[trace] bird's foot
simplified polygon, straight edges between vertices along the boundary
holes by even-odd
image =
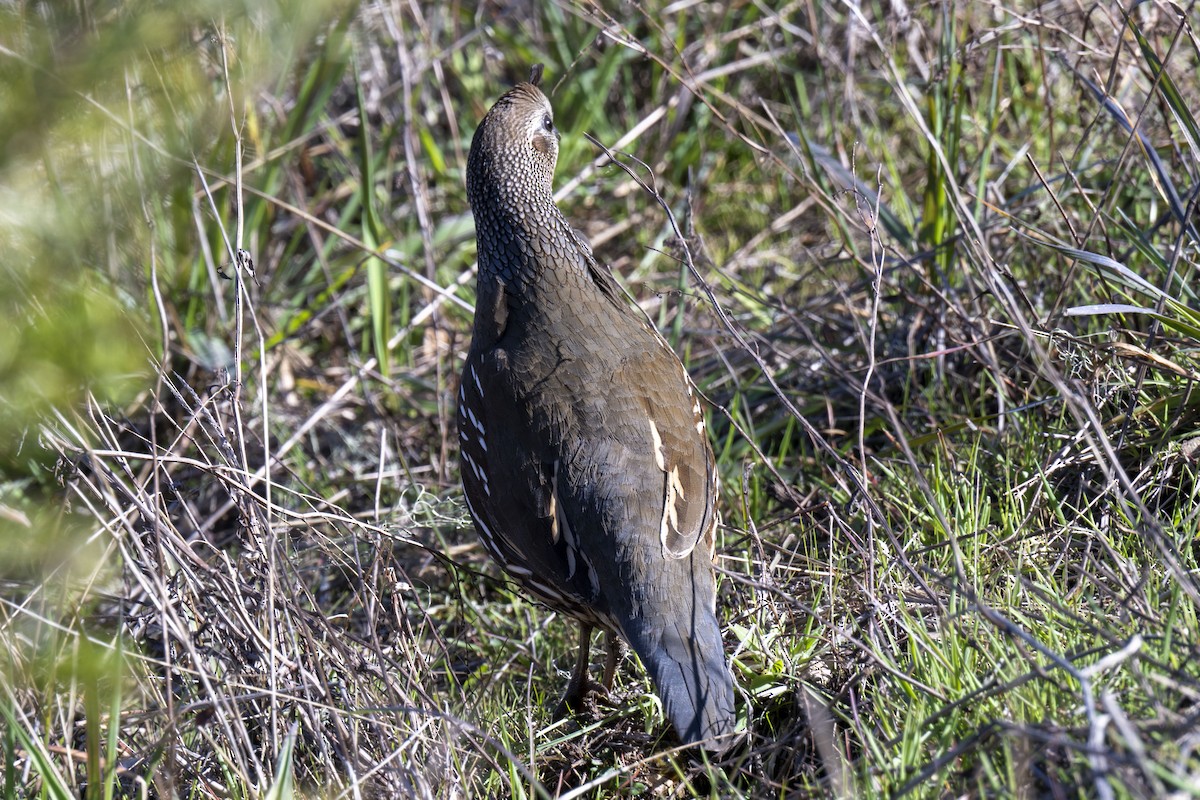
[[[598,716],[598,705],[613,706],[608,690],[602,683],[587,679],[578,686],[571,686],[556,708],[554,714],[554,719],[560,719],[570,714],[586,714],[590,716]]]

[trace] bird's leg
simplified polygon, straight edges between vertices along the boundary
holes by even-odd
[[[590,667],[590,644],[593,627],[589,624],[580,623],[579,645],[574,669],[565,694],[555,713],[555,717],[561,717],[568,711],[573,711],[592,707],[591,694],[607,694],[607,687],[590,680],[588,674]]]
[[[606,641],[606,661],[602,679],[602,685],[606,692],[611,691],[614,677],[617,667],[625,654],[626,648],[624,640],[614,632],[608,631]]]
[[[590,666],[590,647],[592,626],[581,621],[579,631],[579,641],[575,665],[572,674],[563,702],[566,706],[571,707],[584,697],[587,692],[588,674]]]

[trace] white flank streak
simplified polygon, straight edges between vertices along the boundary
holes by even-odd
[[[472,364],[471,371],[471,376],[476,386],[478,391],[481,398],[483,397],[483,392],[481,384],[476,371]]]
[[[671,470],[669,477],[669,483],[672,488],[677,494],[679,499],[686,500],[684,488],[680,479],[678,467],[676,467]]]
[[[482,540],[494,559],[509,571],[522,577],[533,574],[523,567],[506,566],[512,562],[501,555],[499,546],[491,530],[476,512],[468,495],[464,495],[469,512],[480,531]],[[511,542],[506,542],[507,546],[515,553],[516,557],[525,562],[527,558],[521,549]]]
[[[490,489],[488,479],[486,473],[467,452],[463,451],[461,456],[471,468],[481,483],[486,494],[490,497]]]
[[[562,598],[561,592],[540,581],[531,578],[525,582],[529,587],[549,598]]]
[[[483,535],[482,537],[489,550],[499,559],[498,551],[494,541],[494,537],[491,531],[474,509],[470,499],[469,495],[464,495],[468,509],[474,521]]]
[[[667,541],[672,531],[678,531],[679,517],[677,501],[683,498],[683,488],[677,468],[672,469],[667,478],[663,512],[660,527],[660,541],[665,558],[681,558],[687,555],[686,551],[678,554],[671,551],[667,545]]]
[[[550,506],[552,541],[556,543],[562,537],[566,546],[567,570],[567,580],[571,580],[577,570],[577,543],[563,509],[557,498],[557,478],[559,461],[555,461],[552,469]],[[586,558],[579,552],[578,557],[583,557],[586,564]],[[592,567],[588,563],[589,571]]]
[[[670,552],[667,546],[667,539],[671,532],[669,514],[673,504],[672,489],[668,482],[666,495],[664,499],[664,507],[660,525],[660,543],[665,555],[669,557]]]
[[[666,470],[663,443],[655,423],[653,419],[649,419],[650,429],[652,437],[652,444],[657,466],[665,472]]]
[[[598,576],[591,562],[585,556],[584,560],[588,570],[588,575],[591,591],[591,596],[594,598],[598,597],[600,593],[600,586]]]
[[[566,542],[571,549],[576,549],[578,545],[576,538],[574,537],[573,530],[570,525],[561,506],[559,506],[557,512],[558,526]]]
[[[552,468],[550,502],[549,515],[551,523],[551,529],[552,543],[557,543],[560,534],[559,527],[559,518],[557,506],[557,460]]]
[[[471,423],[478,431],[482,435],[486,434],[483,426],[479,421],[473,411],[468,407],[466,412]]]

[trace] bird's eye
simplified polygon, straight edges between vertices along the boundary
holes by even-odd
[[[545,130],[549,131],[553,131],[554,128],[552,119],[549,113],[543,116],[542,124]]]

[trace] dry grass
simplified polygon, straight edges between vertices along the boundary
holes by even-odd
[[[0,605],[3,796],[416,797],[1192,796],[1200,793],[1200,690],[1197,445],[1200,52],[1193,4],[1144,3],[1126,20],[1116,8],[782,4],[730,2],[602,9],[591,5],[311,4],[266,8],[28,7],[0,12],[0,100],[16,110],[0,131],[0,240],[14,265],[0,276],[0,306],[16,324],[0,340]],[[711,765],[677,750],[639,665],[627,660],[610,708],[593,717],[552,720],[575,644],[572,626],[513,591],[487,559],[462,511],[453,426],[457,373],[470,333],[474,239],[461,178],[472,129],[491,101],[535,61],[544,61],[564,139],[558,179],[562,207],[679,348],[708,401],[724,486],[721,604],[748,746]]]

